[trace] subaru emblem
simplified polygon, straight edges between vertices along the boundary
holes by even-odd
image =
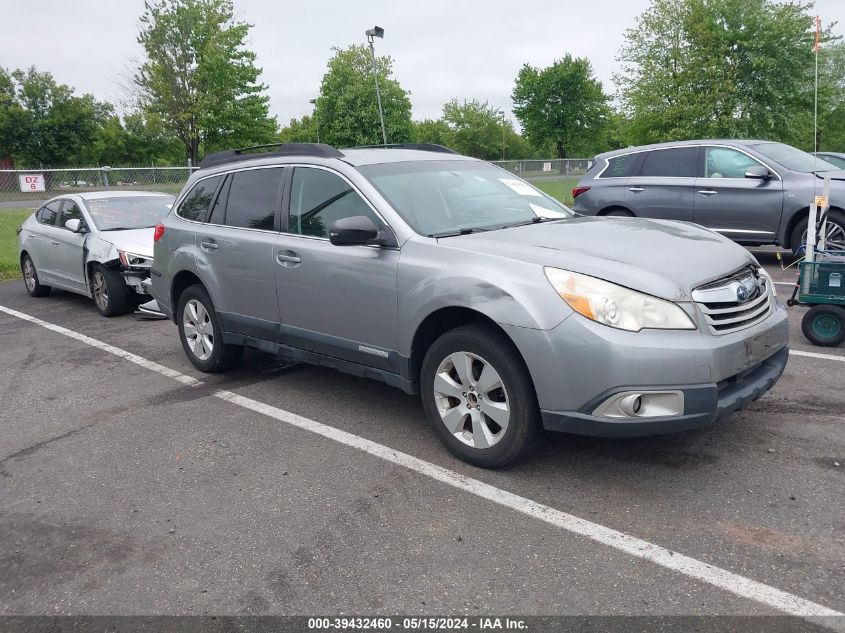
[[[739,285],[736,292],[737,298],[738,303],[744,303],[749,299],[750,295],[750,291],[743,285]]]

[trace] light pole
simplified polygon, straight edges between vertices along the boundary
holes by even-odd
[[[506,137],[506,131],[505,114],[503,109],[499,108],[494,111],[494,113],[500,114],[502,118],[502,161],[506,160],[505,159]]]
[[[370,49],[371,53],[375,85],[382,135],[384,145],[387,145],[386,134],[381,101],[380,94],[380,90],[378,81],[376,59],[374,49],[374,37],[383,38],[384,34],[384,29],[380,27],[376,26],[365,31]]]
[[[316,106],[317,100],[315,99],[309,99],[309,103],[315,106],[313,111],[316,125],[317,139],[317,143],[320,143],[319,122],[318,114]]]

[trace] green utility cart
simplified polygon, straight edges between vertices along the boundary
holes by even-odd
[[[802,330],[806,338],[817,346],[836,346],[845,341],[845,255],[817,252],[817,261],[804,261],[800,263],[800,272],[799,281],[791,299],[787,303],[791,306],[796,304],[813,306],[805,314],[802,320]]]
[[[786,305],[792,306],[798,304],[811,306],[802,319],[802,330],[806,338],[817,346],[836,346],[845,341],[845,251],[826,251],[828,233],[827,218],[830,208],[831,172],[823,172],[823,194],[816,197],[810,207],[804,260],[800,262],[799,281]],[[822,178],[818,172],[817,177]]]

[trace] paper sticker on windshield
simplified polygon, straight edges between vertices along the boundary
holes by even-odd
[[[505,178],[499,178],[498,180],[519,195],[541,197],[541,194],[530,186],[520,180]]]
[[[545,218],[554,219],[566,217],[564,213],[546,208],[531,202],[529,205],[531,209],[538,217]]]

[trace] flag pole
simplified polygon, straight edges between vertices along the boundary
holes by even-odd
[[[818,106],[818,64],[819,50],[820,28],[820,16],[816,15],[815,51],[815,74],[814,97],[814,152],[818,152],[818,130],[817,126]]]

